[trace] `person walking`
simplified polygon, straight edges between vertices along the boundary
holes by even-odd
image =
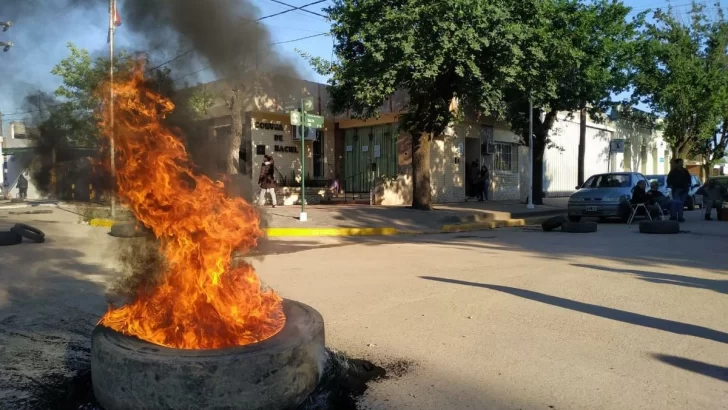
[[[672,168],[667,177],[667,185],[671,190],[673,199],[679,201],[681,205],[678,205],[678,222],[685,222],[683,215],[683,209],[687,200],[692,181],[692,177],[688,170],[684,168],[684,163],[682,159],[676,159]]]
[[[258,183],[261,189],[260,188],[259,201],[258,199],[259,206],[264,206],[266,201],[266,193],[271,195],[272,207],[276,208],[277,200],[275,192],[276,185],[275,176],[275,167],[273,159],[270,155],[264,155],[264,162],[262,163]]]
[[[17,183],[17,187],[19,191],[19,198],[24,200],[27,197],[28,181],[22,173],[21,173],[18,179]]]
[[[489,198],[490,178],[490,176],[488,168],[484,165],[481,169],[481,178],[483,182],[483,199],[487,202]]]

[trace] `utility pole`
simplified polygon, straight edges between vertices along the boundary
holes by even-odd
[[[109,0],[109,56],[110,64],[109,68],[110,84],[109,94],[110,98],[109,103],[110,116],[109,125],[110,134],[109,139],[110,157],[111,189],[111,198],[110,209],[111,219],[114,219],[116,215],[116,177],[115,154],[114,116],[114,34],[116,15],[115,0]]]
[[[4,52],[8,52],[13,45],[13,41],[0,41],[0,47],[2,47]],[[8,31],[11,26],[13,25],[12,21],[0,21],[0,26],[4,29],[1,31],[5,32]]]
[[[533,145],[534,141],[533,134],[533,102],[531,98],[529,98],[529,191],[527,207],[529,209],[534,209],[533,198],[533,158],[534,150]]]

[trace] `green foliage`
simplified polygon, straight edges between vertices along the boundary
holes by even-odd
[[[694,4],[690,16],[690,21],[685,23],[673,14],[669,8],[667,12],[659,10],[654,14],[654,22],[648,24],[640,39],[640,53],[635,61],[634,98],[647,104],[657,113],[664,115],[666,123],[664,137],[671,145],[674,155],[682,157],[692,154],[703,154],[710,150],[719,125],[728,114],[728,73],[726,69],[726,48],[728,44],[727,23],[720,8],[715,16],[708,15],[702,5]]]
[[[198,120],[204,118],[208,112],[208,111],[214,104],[214,96],[203,87],[195,89],[189,98],[188,103],[188,107],[194,117]]]

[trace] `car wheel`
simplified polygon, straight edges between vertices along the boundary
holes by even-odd
[[[580,221],[582,217],[577,215],[568,215],[568,220],[571,222],[578,222]]]
[[[693,196],[689,196],[687,200],[685,205],[688,211],[693,211],[695,208],[695,199]]]

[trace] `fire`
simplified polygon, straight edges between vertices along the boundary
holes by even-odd
[[[232,251],[251,249],[262,234],[256,210],[243,199],[226,197],[223,183],[192,173],[192,164],[180,138],[160,121],[175,108],[173,103],[148,88],[145,83],[142,66],[137,66],[128,78],[113,85],[115,97],[114,128],[118,195],[140,221],[155,233],[168,266],[157,287],[147,292],[140,291],[134,301],[117,309],[110,308],[99,323],[123,333],[163,346],[187,349],[209,349],[250,344],[269,338],[281,330],[285,322],[281,298],[271,290],[262,290],[260,281],[252,267],[247,263],[231,268]],[[101,114],[101,123],[104,137],[111,135],[109,109]],[[106,91],[104,101],[107,108],[109,99]]]

